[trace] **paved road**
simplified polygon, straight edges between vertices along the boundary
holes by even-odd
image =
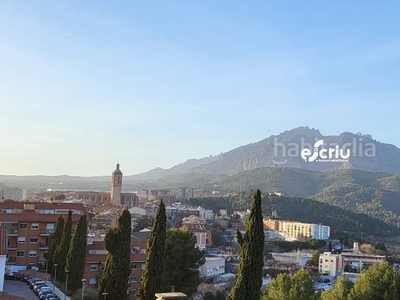
[[[13,295],[25,298],[27,300],[38,300],[38,298],[25,282],[10,280],[5,280],[4,283],[4,292],[10,295]]]

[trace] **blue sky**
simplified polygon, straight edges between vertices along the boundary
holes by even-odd
[[[30,174],[109,175],[118,159],[124,174],[136,174],[156,167],[169,168],[188,159],[215,155],[299,126],[318,128],[322,134],[338,134],[344,131],[368,133],[380,141],[400,145],[399,117],[400,73],[400,2],[395,0],[353,1],[139,1],[16,1],[0,0],[0,150],[0,174],[26,175]]]

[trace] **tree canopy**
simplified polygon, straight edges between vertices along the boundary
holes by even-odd
[[[200,282],[199,273],[199,267],[204,264],[205,260],[204,256],[204,252],[196,247],[196,237],[190,232],[185,229],[169,229],[166,236],[165,251],[165,260],[163,276],[163,292],[171,291],[172,287],[176,291],[182,292],[188,295],[195,293]]]
[[[281,299],[290,300],[309,300],[318,299],[318,295],[315,291],[313,287],[313,281],[309,273],[304,270],[300,270],[293,276],[285,273],[279,274],[275,279],[271,281],[268,287],[267,293],[262,297],[262,300],[283,300]]]
[[[87,222],[86,215],[82,215],[78,221],[74,234],[71,241],[69,250],[67,255],[66,264],[66,269],[70,270],[70,275],[68,283],[68,290],[74,292],[83,285],[81,279],[83,278],[85,262],[86,251],[87,237]]]
[[[400,274],[395,268],[385,261],[384,263],[375,264],[363,271],[355,283],[353,288],[348,295],[348,300],[396,300],[400,299]]]
[[[105,236],[104,243],[105,248],[108,252],[106,259],[104,270],[100,278],[98,288],[98,298],[103,299],[102,293],[107,292],[108,294],[108,299],[115,300],[125,299],[127,294],[127,290],[129,286],[131,268],[130,259],[131,217],[129,211],[125,209],[118,220],[117,226],[110,229]]]
[[[241,235],[240,231],[237,231],[237,239],[240,246],[240,260],[237,278],[237,280],[235,284],[227,298],[227,300],[239,300],[258,299],[260,296],[260,290],[262,283],[263,255],[264,245],[264,235],[263,218],[261,204],[261,193],[258,189],[253,196],[252,206],[244,237]]]
[[[65,268],[66,266],[66,260],[70,245],[71,240],[72,228],[72,212],[73,211],[69,210],[68,216],[63,228],[62,235],[60,242],[61,243],[57,246],[53,259],[53,263],[57,263],[58,264],[57,271],[57,279],[63,282],[66,278]]]
[[[323,291],[321,295],[321,300],[347,300],[347,297],[349,293],[353,286],[353,283],[345,276],[340,276],[334,285],[333,289],[329,290]]]
[[[165,255],[166,231],[166,222],[165,205],[161,200],[153,225],[147,244],[146,251],[146,265],[142,275],[142,285],[139,289],[136,299],[139,300],[147,300],[154,299],[156,293],[162,291],[162,282],[164,265]]]
[[[64,226],[64,219],[60,215],[57,220],[56,227],[54,232],[50,234],[49,239],[49,249],[47,254],[48,264],[48,272],[54,276],[54,256],[57,248],[60,243]]]

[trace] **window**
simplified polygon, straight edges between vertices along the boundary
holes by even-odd
[[[95,278],[90,278],[89,281],[90,286],[91,285],[95,285],[97,283],[97,279]]]
[[[19,225],[19,229],[26,229],[27,227],[27,223],[20,223]]]
[[[141,269],[144,270],[145,269],[145,265],[147,264],[143,263],[141,265]]]
[[[37,255],[37,251],[35,250],[30,250],[29,253],[29,257],[36,257]]]
[[[23,257],[24,255],[24,251],[22,250],[18,250],[16,256],[19,257]]]
[[[26,238],[24,237],[18,237],[17,242],[17,243],[22,244],[20,243],[25,243],[26,242]]]
[[[31,229],[35,229],[35,230],[39,229],[39,223],[32,223],[31,225]]]
[[[96,264],[91,264],[90,267],[90,271],[98,271],[98,265]]]
[[[131,276],[130,278],[130,282],[133,283],[139,282],[138,281],[138,280],[136,276]]]
[[[133,264],[132,262],[131,267],[131,269],[137,269],[137,264]]]
[[[30,239],[30,243],[38,243],[38,238],[36,237],[31,237]]]

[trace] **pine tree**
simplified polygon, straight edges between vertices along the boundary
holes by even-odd
[[[54,261],[54,255],[56,251],[57,246],[59,245],[62,237],[62,233],[64,226],[64,220],[61,215],[57,220],[55,231],[50,235],[49,240],[49,249],[47,254],[48,264],[48,271],[53,277],[54,275],[54,264],[53,259]]]
[[[166,234],[165,255],[163,278],[163,291],[170,291],[173,286],[175,291],[183,292],[189,296],[198,291],[197,288],[200,283],[199,269],[205,262],[205,253],[196,247],[197,239],[195,235],[186,229],[169,229]]]
[[[379,263],[374,264],[360,274],[353,287],[348,295],[347,299],[352,300],[396,300],[400,299],[400,274],[394,267],[387,262]]]
[[[124,210],[121,216],[120,216],[116,227],[110,229],[105,236],[104,243],[105,248],[108,252],[105,265],[104,270],[99,281],[98,292],[98,299],[103,299],[103,295],[104,291],[108,294],[107,299],[112,300],[121,300],[126,298],[126,294],[129,283],[131,269],[130,258],[131,251],[130,247],[131,229],[131,217],[128,210]]]
[[[344,275],[343,275],[339,277],[334,285],[333,289],[322,292],[321,297],[322,300],[346,300],[348,299],[348,295],[354,284]]]
[[[251,211],[244,238],[240,232],[241,231],[237,231],[237,237],[240,247],[240,261],[237,280],[231,292],[227,297],[227,300],[247,300],[260,299],[260,290],[262,283],[263,257],[264,239],[263,218],[261,204],[261,193],[258,189],[253,196]]]
[[[138,294],[136,297],[137,300],[155,300],[155,293],[162,291],[162,280],[165,255],[166,227],[166,221],[165,206],[162,200],[157,211],[156,217],[153,223],[152,230],[150,234],[146,249],[146,266],[142,275],[142,285],[139,289]]]
[[[60,243],[57,247],[54,255],[53,262],[58,264],[57,271],[57,279],[62,282],[64,282],[65,281],[66,273],[65,274],[66,259],[69,249],[71,240],[72,226],[72,212],[73,211],[69,210],[68,216],[64,226]]]
[[[83,285],[81,280],[83,277],[85,261],[86,250],[87,236],[87,222],[86,215],[82,215],[78,221],[74,234],[72,238],[66,262],[66,267],[70,272],[68,284],[68,290],[74,292]]]

